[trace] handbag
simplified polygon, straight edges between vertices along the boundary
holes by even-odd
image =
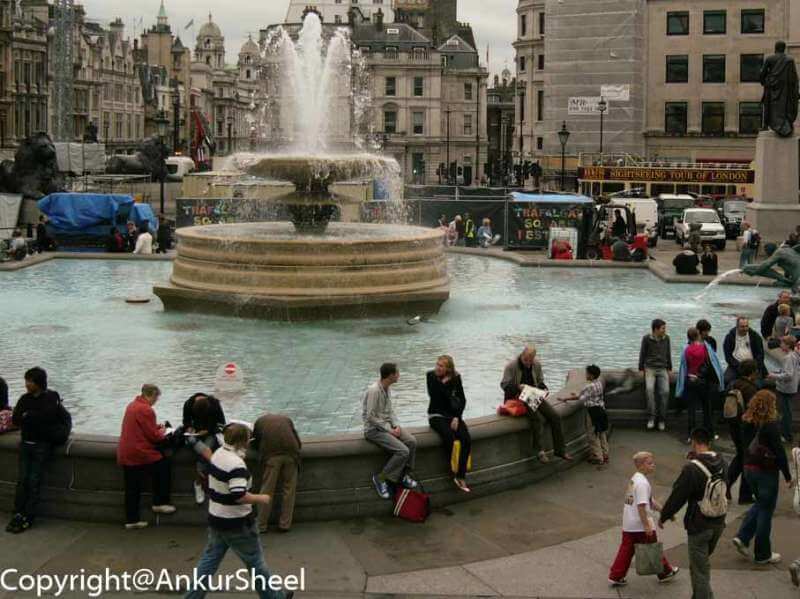
[[[748,454],[756,459],[758,464],[763,468],[769,469],[774,468],[775,464],[777,458],[767,446],[763,445],[760,441],[761,428],[759,426],[753,439],[747,449]]]
[[[524,416],[528,413],[528,405],[517,399],[512,399],[504,402],[505,403],[497,408],[497,414],[501,416],[519,417]]]
[[[458,415],[462,414],[465,408],[466,402],[465,398],[458,396],[457,389],[455,385],[451,392],[450,397],[450,405],[453,415]]]
[[[641,576],[657,575],[662,573],[664,568],[661,562],[663,551],[663,544],[660,542],[648,543],[635,544],[635,563],[636,573]]]
[[[451,470],[453,474],[457,473],[460,459],[461,445],[461,440],[455,440],[452,447],[450,464]],[[472,471],[472,455],[471,452],[467,459],[467,472]]]
[[[430,496],[426,493],[417,490],[398,487],[395,493],[395,502],[393,514],[397,517],[412,522],[420,523],[424,522],[430,514]]]
[[[797,447],[792,450],[792,456],[795,469],[795,486],[793,502],[793,509],[796,514],[800,515],[800,447]]]

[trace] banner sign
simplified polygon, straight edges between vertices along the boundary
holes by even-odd
[[[574,228],[578,230],[579,238],[583,239],[587,208],[580,204],[555,204],[519,202],[508,203],[507,221],[508,235],[505,246],[511,249],[547,249],[550,227]]]
[[[582,167],[578,169],[578,179],[586,181],[625,181],[671,183],[692,183],[726,185],[747,184],[754,184],[755,176],[754,170],[741,168],[733,169],[670,168],[630,167]]]
[[[601,86],[601,95],[607,102],[626,102],[630,101],[630,85],[626,84],[620,85],[605,85]]]
[[[238,198],[210,198],[194,199],[178,198],[177,202],[176,219],[176,228],[217,224],[234,223],[261,222],[280,220],[286,220],[283,208],[263,200]]]
[[[568,101],[568,115],[583,115],[600,114],[599,105],[601,97],[570,97]]]

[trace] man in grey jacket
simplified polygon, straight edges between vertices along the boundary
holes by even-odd
[[[666,323],[662,320],[656,319],[651,322],[651,333],[643,337],[640,350],[639,361],[639,370],[644,373],[649,417],[646,430],[652,431],[658,422],[658,431],[665,431],[665,427],[670,388],[670,375],[672,367],[670,338],[666,333]]]
[[[401,484],[408,488],[415,488],[419,485],[408,473],[414,468],[416,448],[416,438],[400,427],[391,403],[390,387],[399,380],[399,370],[395,363],[384,363],[380,368],[380,379],[369,386],[364,394],[362,415],[364,426],[364,435],[367,440],[377,445],[391,454],[381,473],[372,476],[372,480],[378,494],[383,499],[391,499],[389,484],[396,485]]]

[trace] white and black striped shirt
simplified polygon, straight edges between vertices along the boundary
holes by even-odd
[[[215,451],[208,466],[208,495],[209,523],[211,527],[219,529],[230,529],[237,528],[251,522],[252,514],[252,505],[237,503],[249,490],[251,483],[251,477],[244,461],[231,446],[225,444]]]

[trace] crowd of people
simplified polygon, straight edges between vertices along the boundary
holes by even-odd
[[[133,221],[128,221],[126,225],[126,231],[124,235],[117,227],[111,227],[106,243],[106,250],[111,253],[129,253],[139,255],[150,255],[154,253],[166,253],[172,248],[172,232],[169,224],[164,215],[161,213],[155,239],[150,231],[150,225],[146,220],[137,227]]]
[[[437,226],[444,234],[444,243],[448,246],[471,247],[480,247],[485,249],[499,243],[501,236],[493,234],[491,219],[487,217],[483,218],[480,225],[476,229],[476,222],[468,211],[463,215],[458,214],[449,222],[445,214],[441,215],[437,222]]]

